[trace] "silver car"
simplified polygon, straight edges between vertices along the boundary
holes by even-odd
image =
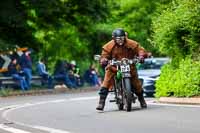
[[[156,81],[159,77],[161,72],[161,68],[162,66],[170,61],[170,58],[164,57],[166,58],[162,58],[158,57],[159,58],[149,58],[145,59],[145,62],[139,66],[138,67],[138,74],[139,78],[142,82],[142,84],[144,92],[144,96],[153,96],[155,92],[155,83]]]

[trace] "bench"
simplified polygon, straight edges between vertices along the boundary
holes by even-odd
[[[13,79],[13,78],[9,76],[10,77],[0,77],[0,86],[1,90],[3,88],[8,88],[9,87],[17,84],[17,81]],[[41,85],[42,79],[42,77],[38,76],[32,76],[31,84],[37,85]]]
[[[0,76],[0,89],[5,88],[13,88],[14,85],[18,85],[17,81],[15,80],[10,76]],[[47,81],[44,81],[41,76],[32,76],[31,83],[33,85],[41,86],[43,85],[42,82],[46,84]],[[64,81],[60,80],[57,80],[53,79],[53,85],[60,85],[64,84]]]

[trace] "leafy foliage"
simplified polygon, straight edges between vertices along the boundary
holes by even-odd
[[[50,62],[55,56],[55,59],[61,56],[61,58],[68,58],[70,61],[72,57],[79,61],[79,55],[82,54],[87,58],[92,59],[94,54],[100,53],[102,44],[111,39],[111,33],[114,28],[119,27],[125,28],[129,34],[129,38],[133,38],[150,51],[154,51],[156,53],[156,48],[148,41],[150,37],[151,18],[156,8],[157,3],[159,3],[164,0],[155,1],[133,0],[121,0],[117,2],[112,0],[105,0],[107,1],[99,0],[94,1],[84,0],[81,1],[77,0],[59,0],[55,1],[43,0],[23,0],[19,1],[9,0],[3,0],[0,9],[0,21],[2,25],[0,28],[0,45],[7,47],[17,45],[31,47],[39,53],[39,56],[45,56],[50,57]],[[52,52],[56,44],[57,51]],[[71,48],[77,48],[72,51]],[[67,46],[72,44],[74,46]],[[69,53],[64,51],[71,51]]]
[[[158,54],[156,51],[157,48],[152,45],[149,40],[151,40],[151,27],[152,17],[156,9],[156,5],[161,1],[154,2],[156,1],[146,0],[121,0],[117,5],[113,7],[112,16],[114,16],[111,20],[112,26],[113,24],[112,29],[113,29],[117,27],[121,27],[125,29],[128,33],[129,38],[131,38],[137,41],[144,47],[148,50],[153,52],[155,55]]]
[[[200,34],[200,26],[199,22],[200,18],[200,1],[196,0],[173,0],[168,6],[165,10],[162,10],[160,15],[156,18],[154,18],[153,25],[153,32],[154,30],[153,37],[154,45],[159,48],[159,51],[171,57],[172,59],[172,63],[166,66],[162,69],[162,73],[160,78],[156,84],[156,97],[167,96],[176,96],[178,97],[200,95],[200,82],[199,78],[200,72],[200,64],[199,60],[200,50],[199,40]]]
[[[69,57],[69,59],[78,57],[77,60],[79,60],[80,54],[88,56],[87,51],[87,47],[90,43],[90,36],[84,33],[90,33],[91,26],[98,22],[104,21],[105,17],[109,14],[106,1],[98,0],[92,2],[88,0],[78,1],[80,0],[59,0],[55,1],[43,0],[32,0],[28,1],[24,0],[19,1],[11,0],[6,1],[2,1],[0,12],[1,16],[0,23],[1,23],[0,30],[1,37],[0,38],[0,44],[6,48],[11,47],[16,45],[23,46],[27,46],[33,48],[38,51],[40,55],[50,56],[55,57],[62,56],[61,58]],[[55,50],[55,43],[58,44],[57,47],[59,51]],[[66,55],[66,51],[71,51],[69,52]],[[72,46],[68,46],[72,44]],[[53,53],[52,48],[54,51]]]
[[[0,92],[0,97],[5,97],[9,96],[12,92],[12,89],[7,89],[9,88],[5,89],[1,89]]]
[[[1,51],[11,48],[11,49],[17,45],[31,46],[28,44],[31,44],[35,42],[32,38],[32,35],[31,30],[29,30],[26,26],[26,13],[23,9],[23,7],[20,3],[19,1],[11,0],[2,0],[0,6],[0,43]]]
[[[169,6],[166,10],[162,11],[161,15],[154,19],[153,24],[153,32],[154,30],[153,39],[156,47],[158,47],[160,51],[161,52],[171,57],[180,59],[184,58],[189,55],[193,55],[195,59],[195,57],[199,56],[200,50],[199,40],[200,34],[200,22],[199,24],[200,18],[200,1],[196,0],[174,0]]]
[[[186,97],[195,96],[200,94],[200,61],[194,61],[189,58],[184,59],[186,60],[181,60],[179,67],[177,68],[171,67],[173,66],[169,64],[163,67],[162,69],[162,73],[159,79],[156,83],[156,97],[167,96]]]

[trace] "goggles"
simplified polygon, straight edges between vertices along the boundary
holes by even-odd
[[[124,41],[125,40],[125,36],[121,36],[119,37],[115,37],[116,42],[117,41],[121,41],[119,40]]]
[[[125,36],[119,36],[121,37],[116,37],[114,38],[116,43],[120,45],[122,45],[123,44],[125,40]]]

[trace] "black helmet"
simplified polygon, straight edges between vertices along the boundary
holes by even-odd
[[[126,36],[126,35],[125,31],[121,28],[119,28],[115,29],[112,33],[112,37],[117,37]]]

